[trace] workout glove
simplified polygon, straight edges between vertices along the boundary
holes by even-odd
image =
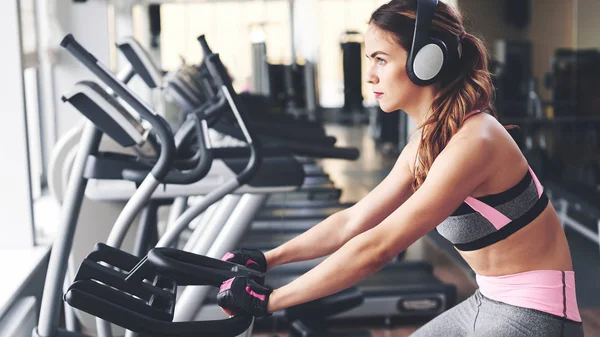
[[[223,256],[222,260],[238,264],[263,273],[267,272],[267,264],[266,259],[263,253],[259,250],[253,249],[242,248],[239,250],[237,250],[232,253],[228,253]]]
[[[240,276],[228,280],[223,283],[217,296],[217,304],[223,308],[236,313],[247,313],[257,317],[269,316],[272,314],[267,311],[269,297],[273,289],[259,284],[255,280],[245,277]]]

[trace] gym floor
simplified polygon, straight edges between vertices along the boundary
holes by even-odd
[[[361,156],[357,161],[323,160],[321,164],[324,170],[342,191],[341,202],[353,202],[361,199],[385,177],[394,165],[397,154],[384,155],[385,151],[372,140],[368,133],[368,127],[364,125],[352,126],[327,123],[326,128],[328,134],[338,139],[337,146],[356,146],[361,150]],[[567,233],[572,252],[576,275],[578,275],[578,298],[586,336],[600,336],[600,292],[597,291],[600,277],[594,277],[600,273],[600,253],[597,247],[581,238],[575,233]],[[423,260],[430,262],[434,267],[434,272],[438,278],[444,282],[456,284],[459,302],[473,294],[477,287],[475,282],[473,273],[451,246],[432,233],[413,244],[407,251],[406,259]],[[384,328],[367,325],[359,328],[367,329],[371,332],[373,337],[403,337],[408,336],[418,328],[420,324],[408,322],[405,324]],[[274,333],[258,333],[253,336],[265,337],[270,336]]]

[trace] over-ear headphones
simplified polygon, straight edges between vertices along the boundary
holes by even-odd
[[[438,0],[417,0],[416,20],[412,45],[408,55],[406,68],[408,76],[414,84],[421,86],[425,86],[433,83],[438,80],[442,71],[453,55],[449,55],[448,50],[448,46],[440,39],[430,36],[429,32],[438,3]]]

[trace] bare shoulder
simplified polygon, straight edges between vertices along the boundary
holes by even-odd
[[[482,113],[471,117],[463,124],[434,162],[434,166],[445,166],[461,157],[473,162],[473,166],[477,162],[481,162],[488,174],[492,174],[498,170],[506,170],[505,164],[523,161],[523,157],[521,152],[514,140],[502,124],[494,117],[486,113]],[[418,152],[418,148],[421,140],[418,136],[412,139],[405,147],[399,157],[398,161],[408,166],[413,176]]]
[[[510,149],[520,153],[518,146],[502,124],[494,117],[486,113],[481,113],[468,119],[453,137],[448,145],[455,143],[460,143],[462,147],[468,143],[479,146],[485,146],[485,150],[503,150]]]
[[[403,162],[403,164],[407,165],[412,175],[414,175],[414,168],[419,145],[420,141],[420,137],[416,136],[409,141],[402,151],[400,155],[398,160]]]
[[[486,181],[484,189],[494,189],[506,185],[505,178],[512,182],[516,177],[522,177],[521,171],[526,168],[526,162],[517,144],[502,124],[497,119],[490,115],[482,113],[469,118],[463,125],[451,140],[446,148],[443,152],[448,152],[444,159],[452,160],[457,154],[466,156],[475,161],[481,161],[481,169],[485,171],[485,175],[494,178]],[[498,177],[495,173],[503,173]]]

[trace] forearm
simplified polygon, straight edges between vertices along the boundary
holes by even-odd
[[[267,265],[269,269],[279,265],[294,262],[309,260],[331,254],[342,246],[353,237],[348,228],[348,221],[346,212],[342,211],[334,214],[300,235],[276,248],[264,253],[267,260]]]
[[[333,294],[354,285],[365,278],[375,273],[385,265],[386,261],[376,244],[366,239],[364,234],[354,238],[317,266],[292,282],[280,288],[274,290],[269,299],[268,311],[273,312]]]

